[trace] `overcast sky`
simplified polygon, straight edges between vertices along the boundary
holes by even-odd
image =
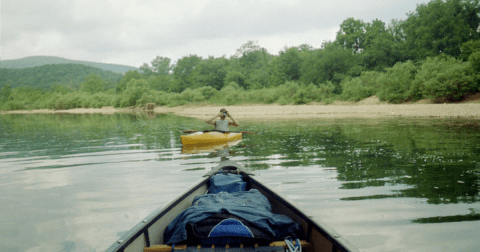
[[[249,41],[257,41],[260,46],[265,48],[272,54],[276,54],[286,46],[310,45],[318,49],[324,41],[334,40],[341,23],[349,17],[369,22],[377,18],[389,24],[392,19],[406,19],[408,12],[415,10],[417,4],[429,2],[425,0],[338,0],[334,1],[320,0],[268,0],[122,0],[0,0],[1,15],[0,54],[2,60],[42,55],[63,57],[68,59],[120,64],[138,67],[144,63],[149,63],[157,56],[168,57],[174,62],[193,53],[204,58],[209,56],[220,57],[224,55],[229,58],[242,45]]]

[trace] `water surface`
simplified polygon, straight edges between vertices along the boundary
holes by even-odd
[[[241,122],[240,130],[263,133],[258,135],[245,135],[243,141],[230,149],[229,158],[249,168],[263,181],[291,199],[316,218],[326,223],[363,251],[441,251],[454,250],[475,251],[480,249],[477,239],[480,228],[480,130],[479,121],[444,119],[353,119],[309,120],[290,122]],[[168,115],[154,116],[121,114],[117,115],[0,115],[0,226],[0,245],[4,251],[102,251],[150,213],[170,201],[221,160],[215,153],[181,154],[180,131],[209,128],[202,121]]]

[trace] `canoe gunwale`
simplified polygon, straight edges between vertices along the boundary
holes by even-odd
[[[304,220],[308,224],[307,231],[307,240],[309,240],[311,235],[312,230],[314,229],[325,237],[329,241],[333,244],[332,252],[333,251],[355,252],[359,250],[325,223],[321,221],[313,219],[313,217],[310,217],[307,213],[285,197],[281,197],[279,193],[254,178],[250,176],[246,176],[247,179],[250,186],[254,185],[267,193],[269,197],[271,197],[282,205],[286,206],[290,210],[298,217]]]
[[[208,183],[209,177],[204,176],[196,182],[189,188],[166,205],[156,210],[149,215],[120,238],[113,245],[109,247],[106,251],[123,251],[136,239],[144,233],[145,237],[147,247],[151,245],[150,242],[150,238],[148,234],[149,233],[148,229],[160,219],[188,197],[197,190]]]

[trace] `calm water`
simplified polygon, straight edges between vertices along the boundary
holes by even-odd
[[[263,133],[259,135],[245,135],[243,141],[230,149],[230,159],[240,163],[253,170],[260,179],[297,203],[314,217],[326,223],[363,251],[479,251],[480,217],[480,122],[448,119],[354,119],[283,122],[244,123],[237,129]],[[144,115],[0,115],[0,251],[102,251],[150,213],[171,200],[219,162],[220,158],[214,153],[181,154],[180,131],[209,128],[202,121],[168,115],[152,117]]]

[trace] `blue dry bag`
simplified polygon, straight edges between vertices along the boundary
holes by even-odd
[[[215,194],[220,192],[223,191],[230,193],[238,192],[247,190],[247,184],[243,179],[242,175],[234,174],[220,174],[222,173],[214,175],[210,178],[209,183],[209,193]]]

